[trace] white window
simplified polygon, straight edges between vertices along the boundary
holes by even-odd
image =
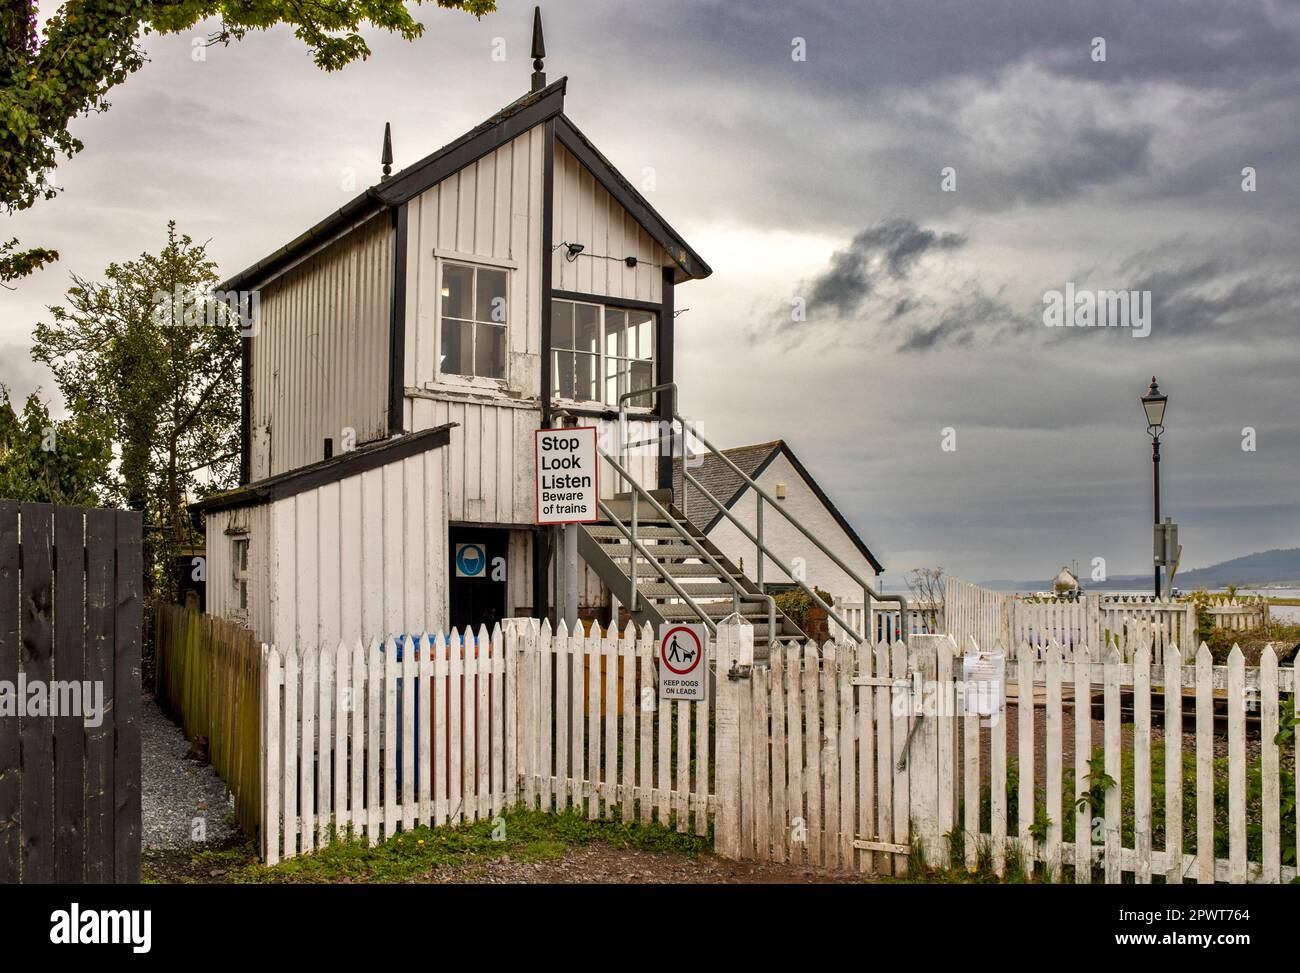
[[[447,375],[501,381],[506,379],[509,271],[503,268],[444,259],[440,261],[439,338],[439,377]]]
[[[248,583],[249,573],[248,569],[249,543],[249,538],[237,538],[232,541],[232,580],[236,594],[236,606],[241,611],[246,611],[248,607]]]
[[[649,388],[655,384],[655,336],[656,316],[652,311],[556,299],[552,305],[552,361],[554,390],[560,398],[577,402],[592,402],[617,407],[620,395]],[[652,404],[647,396],[630,400],[631,407],[644,408]]]

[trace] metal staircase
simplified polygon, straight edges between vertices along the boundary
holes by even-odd
[[[702,622],[713,635],[720,620],[736,612],[754,624],[755,646],[771,646],[784,639],[805,638],[793,621],[777,610],[773,597],[762,590],[762,566],[765,559],[774,563],[806,593],[850,639],[862,643],[869,633],[859,633],[765,542],[764,510],[774,511],[863,588],[863,619],[871,619],[872,601],[898,602],[901,618],[907,618],[907,599],[901,595],[882,596],[759,484],[702,436],[697,428],[673,409],[670,433],[632,444],[627,441],[627,403],[631,398],[669,393],[676,402],[676,383],[667,383],[620,395],[619,458],[598,447],[599,454],[614,471],[625,492],[598,502],[601,523],[581,528],[577,535],[578,553],[639,624],[669,621]],[[681,511],[688,506],[685,495],[692,487],[754,544],[760,581],[757,585],[715,547]],[[719,457],[757,495],[756,523],[753,531],[691,474],[687,460],[691,442]],[[664,438],[671,438],[674,456],[681,446],[682,509],[674,505],[671,491],[646,489],[627,471],[626,451],[635,446],[660,445]]]
[[[601,504],[604,523],[586,526],[578,535],[578,553],[623,605],[638,625],[647,622],[656,627],[664,621],[702,622],[715,632],[717,622],[736,611],[753,624],[756,645],[787,639],[804,639],[804,634],[765,594],[671,503],[669,491],[649,490],[623,494]],[[634,542],[631,524],[636,523]]]

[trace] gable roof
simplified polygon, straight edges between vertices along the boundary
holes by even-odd
[[[562,113],[567,83],[567,76],[539,90],[529,92],[456,139],[376,185],[371,186],[340,208],[281,248],[220,284],[219,291],[251,290],[375,214],[395,208],[539,124],[557,118],[556,137],[602,185],[669,254],[676,265],[675,282],[708,276],[712,271],[702,259]]]
[[[783,439],[770,442],[730,448],[720,451],[753,480],[757,480],[778,456],[784,456],[860,552],[879,574],[885,569],[796,456]],[[710,452],[700,457],[700,465],[692,468],[692,476],[730,511],[748,488],[748,484],[718,456]],[[688,497],[687,518],[708,533],[723,517],[723,513],[694,489]],[[673,496],[680,496],[682,486],[681,459],[674,457]]]

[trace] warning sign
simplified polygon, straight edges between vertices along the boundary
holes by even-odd
[[[536,432],[536,472],[537,524],[591,523],[598,520],[597,505],[598,492],[597,431],[594,426],[559,429],[541,429]]]
[[[707,630],[704,625],[664,623],[660,628],[658,698],[664,700],[705,700],[707,693]]]

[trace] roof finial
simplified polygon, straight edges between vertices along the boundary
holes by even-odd
[[[546,56],[545,51],[540,11],[540,7],[535,5],[531,56],[533,60],[534,71],[531,78],[531,90],[535,92],[540,90],[546,86],[546,76],[543,70],[543,60]]]
[[[381,159],[382,167],[382,180],[390,179],[393,159],[391,140],[391,128],[390,123],[386,122],[385,127],[384,138]]]

